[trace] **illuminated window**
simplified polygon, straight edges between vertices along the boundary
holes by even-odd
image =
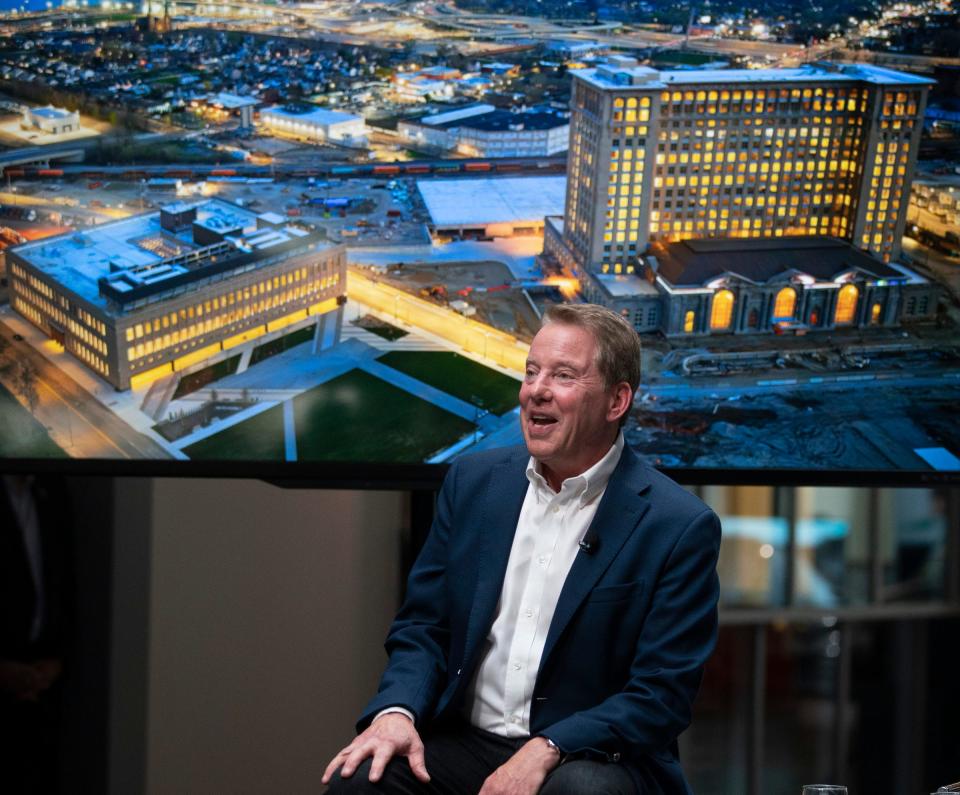
[[[695,319],[695,311],[689,310],[685,313],[684,328],[684,333],[691,333],[694,331]]]
[[[728,329],[731,324],[734,300],[733,292],[727,290],[720,290],[714,296],[712,306],[710,324],[711,330],[721,330]]]
[[[835,321],[836,325],[853,323],[859,294],[858,288],[851,284],[847,284],[840,289],[836,308]]]
[[[875,303],[871,309],[871,317],[870,321],[872,325],[878,325],[880,321],[882,309],[881,304]]]
[[[796,294],[795,290],[789,287],[785,287],[778,292],[775,301],[774,314],[773,312],[774,319],[789,319],[793,318],[796,305]]]

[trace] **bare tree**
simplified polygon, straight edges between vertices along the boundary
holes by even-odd
[[[26,403],[32,414],[35,413],[39,400],[39,395],[37,389],[37,372],[34,366],[28,362],[20,362],[15,373],[13,382],[14,390]]]

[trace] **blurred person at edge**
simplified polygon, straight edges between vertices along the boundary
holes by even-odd
[[[678,759],[677,736],[687,727],[705,663],[716,642],[720,522],[707,506],[639,459],[624,442],[622,427],[640,380],[639,336],[624,318],[602,307],[582,304],[552,306],[531,345],[519,398],[525,447],[491,450],[456,459],[444,481],[430,534],[409,577],[406,599],[385,642],[389,660],[378,691],[357,723],[358,736],[332,759],[322,779],[332,793],[416,793],[554,795],[690,793]]]
[[[70,635],[72,594],[70,559],[71,512],[65,483],[61,478],[5,475],[0,477],[0,761],[0,792],[24,795],[56,793],[59,789],[59,762],[62,704],[62,681],[67,640]]]

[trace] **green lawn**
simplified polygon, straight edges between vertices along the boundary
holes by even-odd
[[[297,431],[298,456],[300,460],[341,460],[415,463],[423,461],[474,430],[473,424],[404,391],[361,370],[353,370],[294,399],[294,412]]]
[[[282,408],[279,406],[266,410],[247,420],[206,438],[187,447],[183,450],[191,459],[200,460],[284,461],[285,457]]]
[[[0,458],[65,458],[67,454],[51,440],[46,430],[16,399],[6,388],[0,385]]]
[[[306,392],[294,399],[294,415],[297,434],[298,459],[302,461],[369,461],[399,463],[419,463],[473,431],[473,424],[360,370],[354,370]],[[188,447],[183,451],[192,459],[221,460],[284,460],[282,408],[278,406]]]
[[[517,407],[520,382],[495,370],[486,367],[458,354],[450,352],[423,352],[393,351],[379,357],[378,361],[449,394],[474,405],[480,405],[498,416]]]

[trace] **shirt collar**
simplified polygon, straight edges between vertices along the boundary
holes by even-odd
[[[620,431],[614,443],[605,455],[586,471],[578,475],[564,480],[558,493],[553,491],[541,473],[539,462],[531,455],[526,468],[526,475],[529,481],[534,487],[538,502],[542,499],[549,501],[556,496],[562,496],[570,500],[579,497],[579,506],[583,507],[604,491],[613,472],[618,464],[625,444],[623,433]]]

